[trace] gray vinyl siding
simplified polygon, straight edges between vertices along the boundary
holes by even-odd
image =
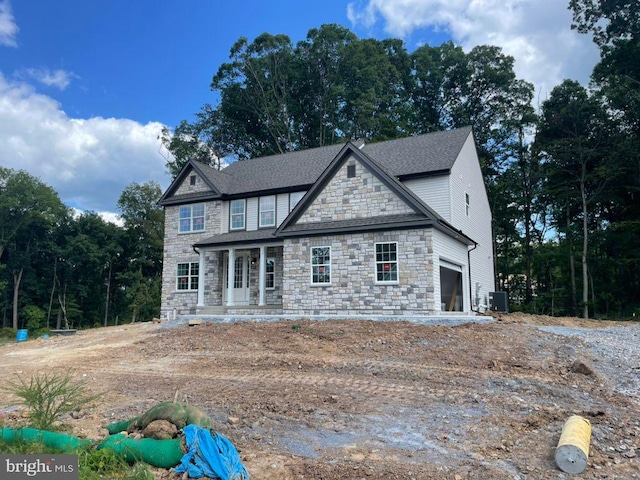
[[[278,194],[276,200],[276,209],[277,213],[276,217],[277,227],[281,224],[288,215],[289,211],[289,196],[288,192],[283,194]]]
[[[440,176],[426,177],[409,180],[402,183],[406,186],[424,202],[432,208],[446,220],[451,222],[451,197],[449,179],[449,175],[438,175]]]
[[[225,201],[226,202],[222,202],[222,211],[221,232],[219,233],[228,233],[229,231],[229,202]]]
[[[478,247],[471,252],[471,277],[472,293],[475,298],[476,284],[478,286],[479,307],[486,305],[486,299],[489,292],[494,291],[494,266],[492,236],[492,218],[483,178],[471,135],[465,143],[451,171],[452,194],[451,199],[452,224],[478,243]],[[470,201],[470,211],[467,217],[465,210],[465,193],[469,193]],[[474,305],[475,309],[478,305]]]
[[[246,208],[245,213],[246,217],[245,220],[245,224],[246,230],[252,231],[257,230],[258,226],[258,211],[259,197],[253,197],[247,199],[246,204]]]

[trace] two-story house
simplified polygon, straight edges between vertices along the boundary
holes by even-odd
[[[159,201],[166,213],[161,315],[168,319],[180,314],[385,315],[436,315],[466,313],[486,308],[488,293],[494,290],[491,215],[471,128],[459,129],[376,143],[353,142],[236,162],[218,171],[194,161],[188,162]]]

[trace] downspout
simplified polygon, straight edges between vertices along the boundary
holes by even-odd
[[[471,264],[470,253],[477,248],[478,244],[479,243],[475,242],[473,248],[469,249],[468,250],[467,254],[468,258],[468,267],[469,287],[470,309],[471,311],[480,314],[479,310],[474,309],[473,306],[473,293],[471,275]]]

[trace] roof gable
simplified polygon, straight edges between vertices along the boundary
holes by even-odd
[[[158,203],[163,206],[178,203],[186,203],[186,201],[191,201],[206,200],[220,197],[221,190],[215,183],[223,183],[214,181],[214,170],[190,159],[176,178],[172,182],[160,199]],[[199,181],[195,185],[191,185],[191,178],[194,174]]]
[[[374,227],[379,228],[385,224],[405,223],[409,222],[432,223],[441,220],[440,216],[423,202],[384,168],[349,141],[340,151],[311,188],[277,230],[275,235],[299,234],[317,232],[319,222],[339,228],[342,222],[344,229]],[[353,177],[348,176],[347,171],[350,166],[355,168]]]

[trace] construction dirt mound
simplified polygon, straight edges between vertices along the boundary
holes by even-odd
[[[496,316],[494,322],[444,326],[417,325],[409,322],[335,321],[283,321],[272,323],[239,322],[167,328],[166,324],[145,323],[78,331],[76,335],[35,339],[0,346],[0,389],[18,375],[25,379],[34,373],[71,371],[94,392],[108,392],[90,406],[63,420],[73,427],[73,435],[94,439],[106,435],[105,425],[139,416],[158,402],[176,399],[196,406],[208,414],[215,430],[233,441],[252,479],[385,479],[481,479],[510,480],[567,478],[554,463],[554,452],[565,420],[576,413],[591,421],[592,429],[590,458],[582,479],[640,479],[640,323],[599,322],[513,314]],[[12,395],[0,390],[0,408],[14,416],[23,415]],[[155,469],[157,479],[176,479],[181,477],[168,470]]]

